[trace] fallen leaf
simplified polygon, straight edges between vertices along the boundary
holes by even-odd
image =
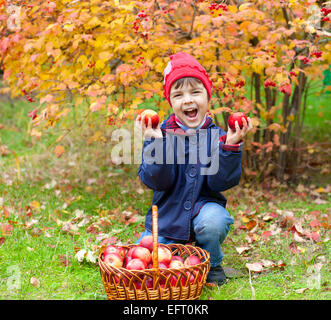
[[[64,147],[59,145],[55,147],[54,152],[57,158],[60,158],[62,156],[65,151]]]
[[[292,243],[290,243],[289,247],[292,252],[296,254],[301,252],[300,251],[297,246],[293,241]]]
[[[272,220],[277,217],[277,213],[273,212],[269,214],[268,212],[267,214],[263,216],[263,220],[267,222]]]
[[[263,266],[264,267],[268,267],[266,268],[270,267],[275,266],[275,263],[273,261],[267,260],[262,259],[261,262]]]
[[[293,236],[294,241],[301,243],[305,242],[307,241],[296,232],[295,233],[294,231]]]
[[[245,265],[250,271],[255,272],[262,272],[264,269],[262,264],[258,262],[254,262],[256,263],[246,263]]]
[[[78,251],[75,256],[75,259],[79,261],[80,262],[82,262],[83,261],[85,256],[87,252],[85,249],[82,249]]]
[[[30,282],[31,285],[35,287],[39,287],[40,286],[40,282],[37,278],[33,277],[31,277]]]
[[[262,235],[262,237],[265,239],[263,240],[267,240],[271,235],[272,237],[272,232],[270,231],[264,231]]]
[[[250,250],[252,248],[248,246],[240,246],[242,247],[237,247],[235,248],[238,253],[239,253],[239,255],[246,251]]]
[[[93,252],[89,250],[87,253],[86,257],[86,261],[88,262],[95,263],[97,262],[97,257]]]
[[[319,220],[314,220],[312,221],[311,221],[309,225],[312,227],[312,228],[321,226],[321,222],[320,224]]]
[[[246,229],[250,231],[257,225],[257,221],[253,220],[250,220],[246,225]]]
[[[0,231],[1,231],[3,236],[7,236],[10,235],[13,230],[13,226],[11,224],[5,223],[0,223]]]
[[[70,257],[67,255],[60,255],[58,256],[61,263],[66,267],[71,265],[72,264],[69,259]]]
[[[314,200],[314,203],[317,204],[325,204],[329,203],[325,200],[318,198]]]
[[[319,233],[317,232],[312,232],[308,233],[305,235],[316,242],[321,242],[321,238]]]
[[[305,292],[305,291],[309,289],[310,288],[300,288],[302,289],[298,289],[294,290],[295,292],[301,294]]]

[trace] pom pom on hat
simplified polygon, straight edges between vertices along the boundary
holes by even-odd
[[[207,91],[210,100],[211,97],[212,83],[206,71],[194,57],[184,52],[180,52],[170,56],[170,60],[167,66],[164,70],[164,81],[163,85],[164,93],[165,98],[167,99],[170,105],[170,90],[173,83],[177,80],[184,77],[193,77],[199,79],[204,85]]]

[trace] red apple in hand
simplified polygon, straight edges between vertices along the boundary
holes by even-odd
[[[153,248],[153,239],[152,235],[146,235],[148,236],[144,236],[141,240],[139,244],[143,247],[149,249],[150,252],[152,252]]]
[[[142,120],[144,117],[144,122],[147,127],[148,125],[149,119],[151,119],[151,124],[153,129],[157,128],[157,127],[159,123],[159,118],[158,114],[154,111],[150,109],[147,109],[141,113],[138,117],[138,120]]]
[[[119,254],[114,252],[111,252],[106,255],[104,255],[103,262],[109,264],[114,267],[119,268],[123,266],[123,260]]]
[[[144,262],[142,260],[138,259],[134,259],[130,260],[126,266],[126,269],[131,270],[144,270],[146,266]]]
[[[242,117],[243,119],[244,117],[247,123],[247,117],[243,112],[238,112],[231,114],[228,120],[228,126],[233,130],[235,130],[235,121],[238,121],[238,124],[241,130],[243,127]]]
[[[139,246],[134,249],[131,256],[133,259],[138,259],[142,260],[145,264],[147,266],[150,262],[152,259],[152,257],[150,251],[146,248]]]
[[[191,266],[196,265],[201,263],[200,259],[196,256],[192,255],[188,257],[187,257],[184,262],[184,265],[187,266]]]

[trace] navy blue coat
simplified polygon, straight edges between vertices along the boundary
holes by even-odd
[[[200,130],[183,131],[174,120],[174,113],[160,125],[164,138],[144,140],[142,156],[142,161],[139,167],[138,174],[142,182],[153,190],[153,197],[152,204],[158,206],[159,235],[182,241],[189,241],[191,232],[191,220],[197,215],[204,204],[208,202],[215,202],[225,207],[226,199],[220,192],[239,184],[241,173],[242,143],[235,145],[225,145],[226,132],[214,124],[210,118]],[[146,214],[145,228],[152,233],[152,206],[151,206]],[[202,173],[209,168],[209,173]],[[184,150],[186,155],[183,160]],[[206,154],[205,158],[200,153]],[[213,154],[215,158],[210,158]],[[215,161],[213,166],[210,164]]]

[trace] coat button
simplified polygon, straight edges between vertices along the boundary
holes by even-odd
[[[189,172],[189,176],[191,177],[195,177],[196,175],[196,168],[194,167],[192,167]]]
[[[190,210],[192,206],[191,202],[190,201],[186,201],[184,204],[184,208],[187,210]]]

